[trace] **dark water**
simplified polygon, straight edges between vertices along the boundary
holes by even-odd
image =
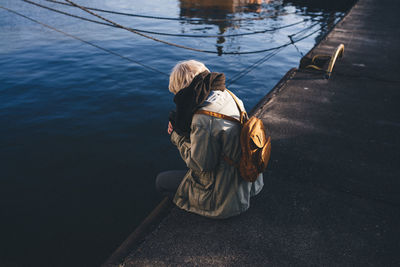
[[[173,107],[172,96],[168,91],[168,77],[68,37],[4,10],[0,9],[0,210],[0,266],[95,266],[101,264],[160,200],[154,189],[154,180],[157,173],[163,170],[185,168],[166,133],[168,111]],[[80,0],[79,3],[88,6],[131,13],[178,18],[183,20],[160,20],[100,13],[126,26],[158,32],[195,34],[229,34],[259,31],[307,20],[294,26],[262,34],[221,38],[190,38],[153,35],[161,39],[191,47],[219,52],[259,50],[280,45],[289,41],[288,35],[304,30],[303,35],[319,30],[298,44],[287,47],[229,87],[243,99],[249,111],[291,67],[297,66],[302,53],[307,52],[324,33],[351,5],[350,1],[339,2],[303,1],[196,1],[182,0],[130,1]],[[14,10],[76,36],[167,73],[179,60],[196,59],[204,62],[211,70],[225,73],[229,79],[267,54],[229,55],[207,54],[185,50],[152,41],[123,30],[79,20],[49,11],[18,0],[1,0],[0,5]],[[36,2],[88,18],[92,17],[77,9],[41,0]],[[266,18],[262,19],[220,21],[234,18]],[[326,29],[318,30],[321,25],[328,25]],[[317,21],[318,25],[307,29]]]

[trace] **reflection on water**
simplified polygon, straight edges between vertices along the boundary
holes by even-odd
[[[196,15],[200,15],[200,17],[205,17],[210,18],[206,15],[214,15],[213,12],[220,12],[219,14],[223,17],[223,13],[228,14],[239,12],[261,12],[261,4],[266,3],[270,3],[272,0],[180,0],[181,16],[195,17]]]
[[[294,6],[306,16],[314,17],[318,16],[321,25],[326,25],[326,27],[322,28],[321,31],[316,39],[317,41],[327,33],[335,23],[337,16],[337,12],[345,12],[350,9],[348,8],[355,4],[357,0],[341,0],[331,1],[309,0],[283,0],[282,3],[283,6]]]
[[[280,0],[272,1],[274,0],[179,0],[180,4],[180,17],[185,18],[199,18],[204,20],[188,21],[188,23],[195,24],[203,24],[216,25],[219,29],[218,34],[222,35],[230,28],[236,29],[240,28],[242,20],[262,19],[269,18],[273,19],[283,12],[283,6]],[[226,41],[225,37],[221,36],[216,39],[216,45],[219,55],[221,55],[223,50],[222,44]],[[235,15],[240,15],[240,18],[235,18]]]

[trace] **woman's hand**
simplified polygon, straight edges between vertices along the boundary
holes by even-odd
[[[171,123],[172,122],[169,122],[168,127],[168,134],[170,135],[173,131],[173,127]]]

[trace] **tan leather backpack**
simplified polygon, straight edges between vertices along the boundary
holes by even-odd
[[[238,101],[233,93],[226,89],[232,96],[240,112],[240,121],[234,118],[223,114],[204,110],[197,111],[196,114],[203,114],[236,122],[241,123],[240,145],[241,143],[241,157],[239,162],[235,162],[225,155],[223,157],[226,162],[238,168],[243,179],[249,182],[253,182],[257,179],[258,175],[266,169],[271,153],[271,137],[266,135],[264,126],[261,120],[253,116],[249,119],[246,112],[241,110]]]

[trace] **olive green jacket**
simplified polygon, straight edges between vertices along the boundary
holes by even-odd
[[[263,177],[261,173],[254,183],[245,182],[240,175],[238,169],[230,165],[222,159],[222,155],[225,155],[237,162],[239,160],[241,152],[239,139],[240,133],[240,125],[237,123],[201,114],[195,114],[192,121],[191,128],[190,140],[178,134],[174,131],[171,135],[171,142],[177,146],[181,156],[189,169],[179,187],[173,200],[176,205],[182,209],[208,217],[219,218],[224,218],[236,215],[248,209],[250,204],[250,197],[259,193],[263,186]],[[212,91],[201,109],[207,110],[224,114],[235,118],[239,118],[239,112],[233,99],[227,91]],[[244,109],[242,102],[240,101],[242,109]]]

